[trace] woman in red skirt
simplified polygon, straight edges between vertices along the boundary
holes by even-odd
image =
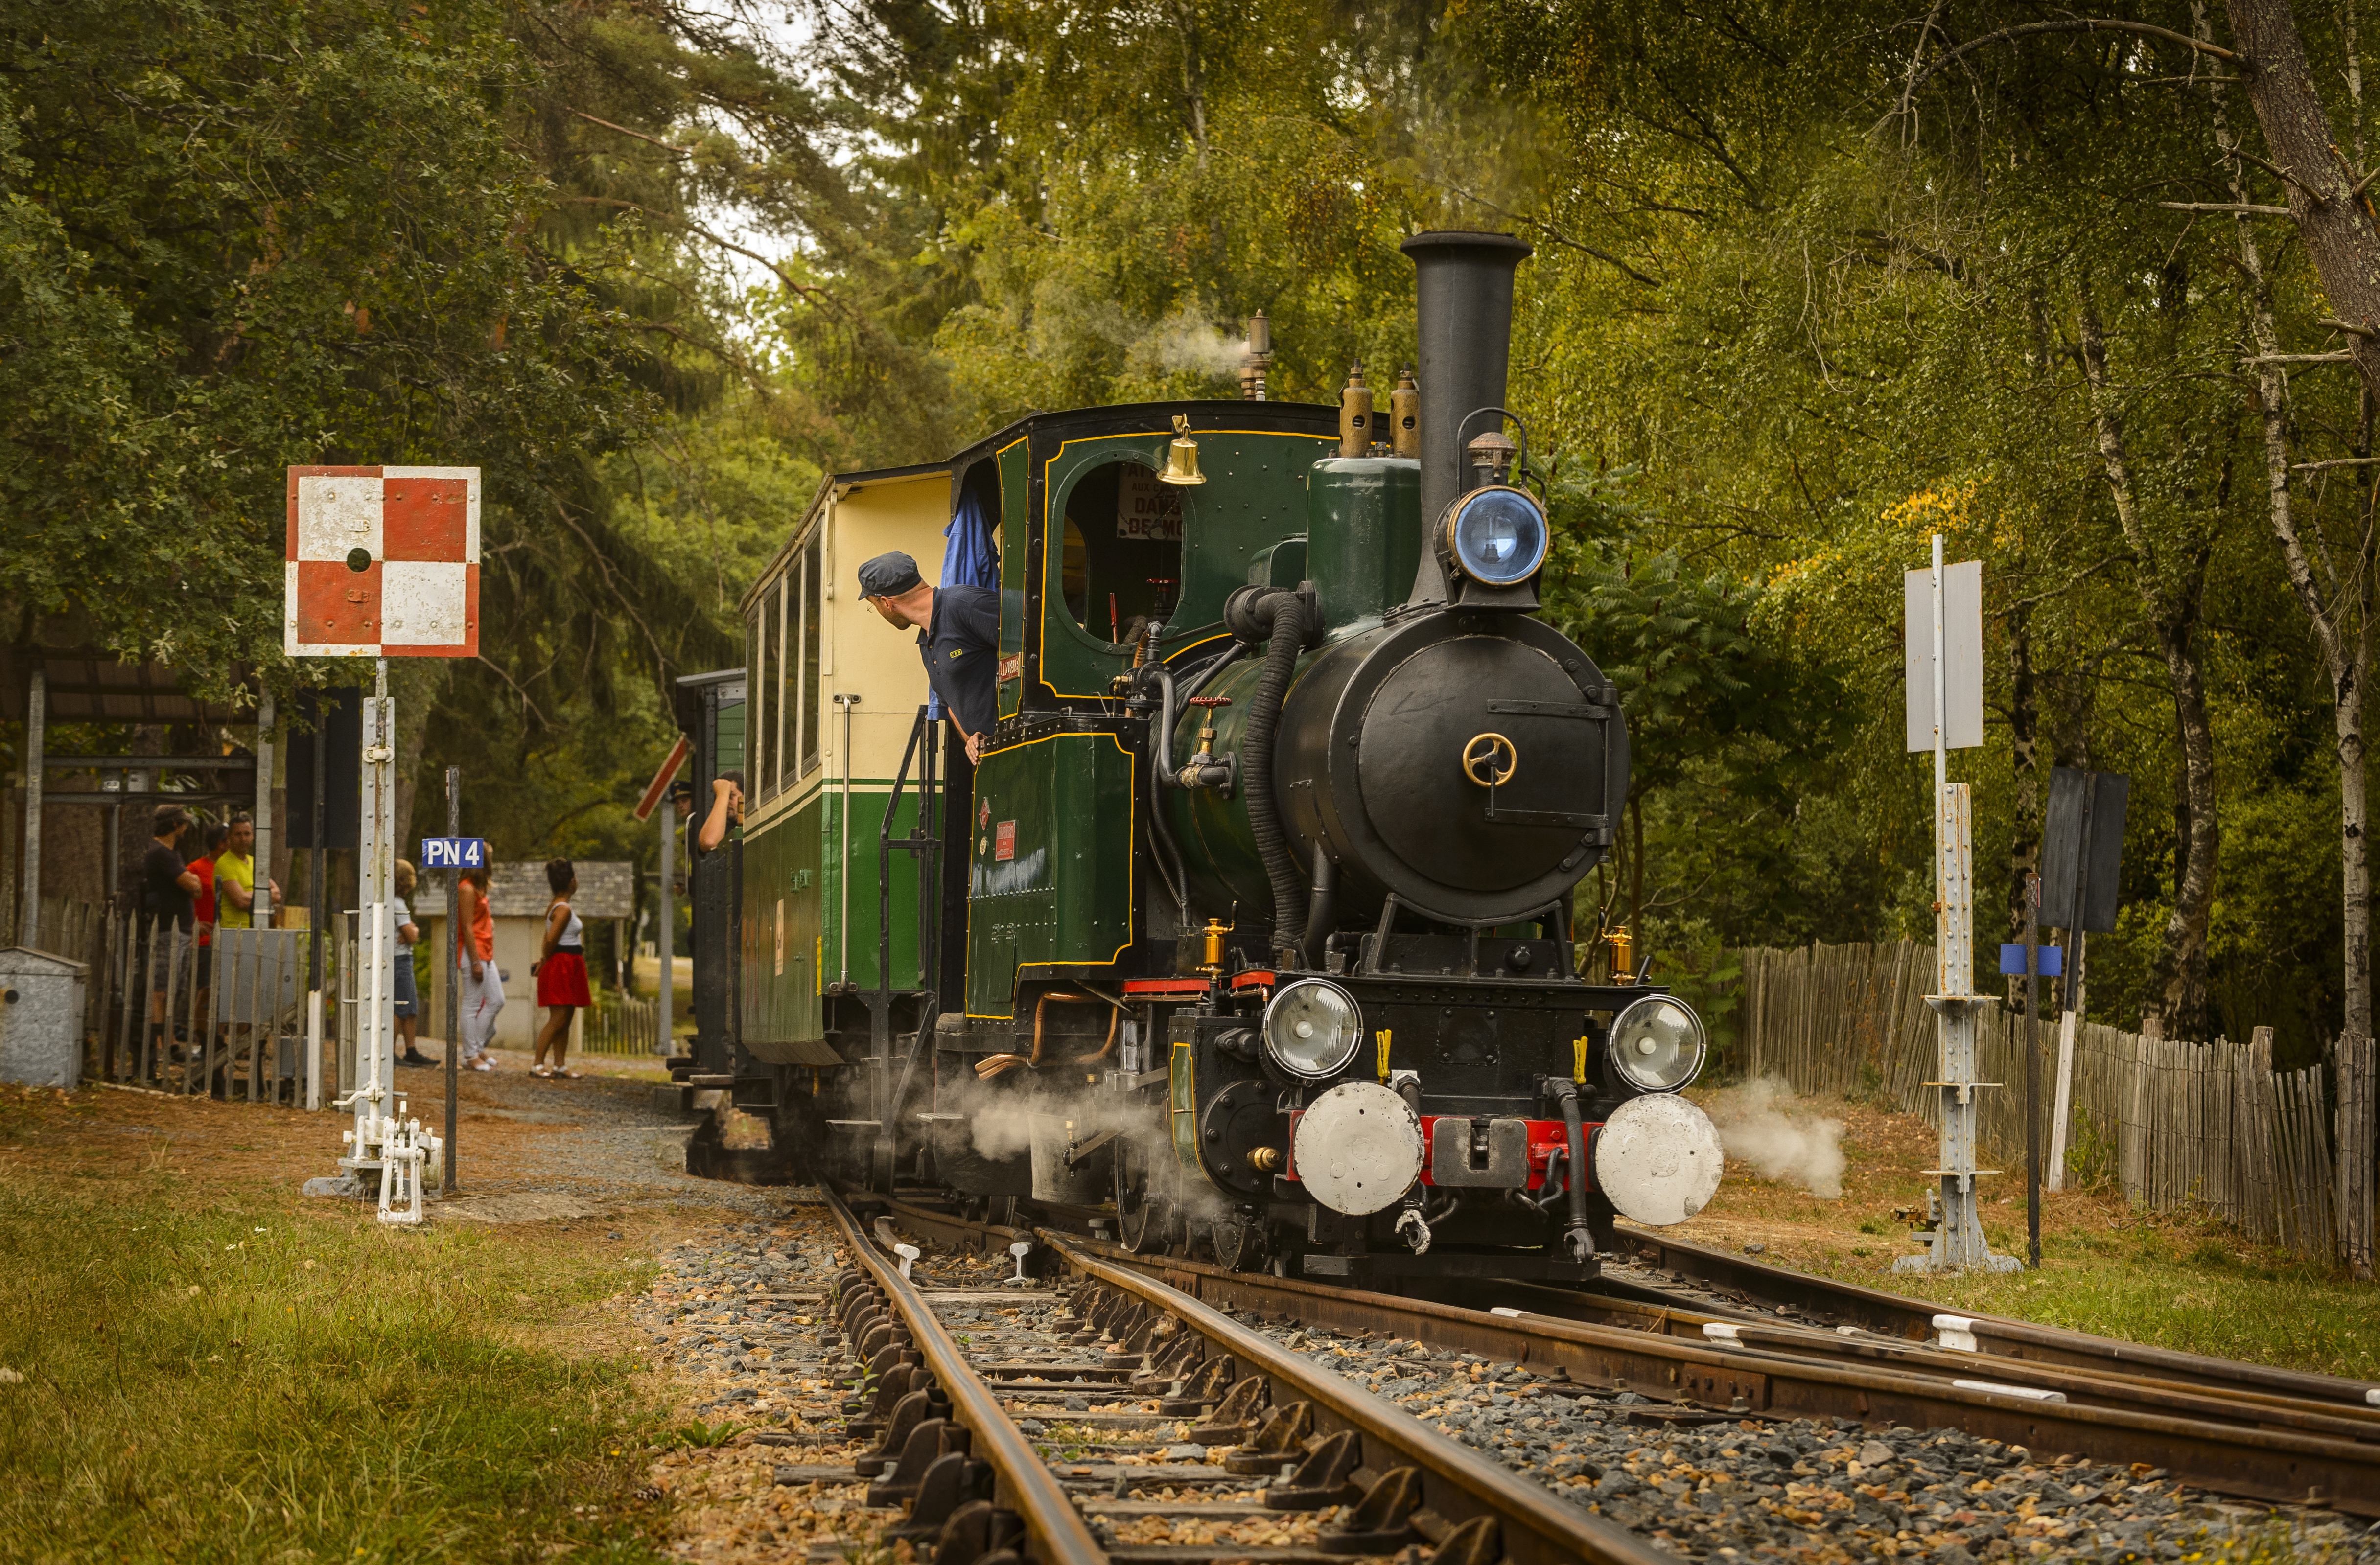
[[[569,860],[556,858],[545,867],[553,896],[547,911],[541,957],[536,970],[538,1004],[548,1009],[548,1019],[538,1034],[532,1074],[561,1079],[576,1079],[565,1065],[574,1010],[591,1005],[584,957],[582,922],[568,902],[576,888],[575,868]],[[546,1063],[549,1049],[552,1055],[551,1067]]]

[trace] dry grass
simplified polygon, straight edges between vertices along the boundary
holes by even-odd
[[[1732,1250],[1757,1242],[1771,1262],[1963,1310],[1998,1314],[2182,1350],[2380,1381],[2380,1290],[2352,1281],[2339,1269],[2249,1242],[2233,1229],[2200,1212],[2155,1214],[2132,1210],[2117,1192],[2071,1190],[2044,1196],[2041,1270],[1943,1277],[1896,1274],[1890,1260],[1917,1250],[1893,1209],[1922,1206],[1927,1182],[1917,1171],[1936,1165],[1937,1137],[1922,1119],[1840,1099],[1809,1099],[1801,1108],[1842,1122],[1848,1163],[1841,1199],[1825,1201],[1802,1189],[1760,1179],[1734,1158],[1718,1197],[1706,1212],[1671,1231],[1693,1242]],[[2027,1244],[2022,1165],[2014,1163],[2004,1175],[1985,1181],[1985,1231],[1994,1250],[2023,1256]]]
[[[302,1198],[298,1180],[328,1170],[340,1118],[100,1091],[67,1095],[0,1086],[0,1365],[23,1377],[0,1386],[0,1554],[11,1559],[541,1560],[566,1550],[577,1559],[659,1559],[666,1510],[649,1487],[643,1447],[663,1437],[660,1405],[626,1351],[621,1307],[651,1274],[654,1250],[692,1219],[618,1217],[587,1222],[382,1230],[359,1205]],[[484,1169],[525,1129],[487,1122],[478,1144]]]

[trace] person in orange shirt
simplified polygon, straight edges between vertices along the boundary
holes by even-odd
[[[494,1034],[497,1017],[505,1002],[501,973],[494,962],[492,916],[488,901],[488,871],[484,868],[464,869],[460,877],[457,957],[459,993],[461,1066],[483,1072],[495,1068],[487,1051]]]

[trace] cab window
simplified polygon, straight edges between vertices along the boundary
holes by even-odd
[[[1168,620],[1176,602],[1181,572],[1183,517],[1181,490],[1159,482],[1154,469],[1135,461],[1101,464],[1084,472],[1068,493],[1064,509],[1061,589],[1069,613],[1079,626],[1100,641],[1129,646],[1151,619]]]

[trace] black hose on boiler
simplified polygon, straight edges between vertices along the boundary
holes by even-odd
[[[1281,588],[1246,602],[1244,612],[1248,625],[1269,642],[1243,734],[1245,784],[1251,833],[1273,893],[1272,946],[1276,953],[1293,952],[1305,921],[1305,887],[1290,855],[1274,793],[1273,758],[1275,739],[1282,706],[1305,639],[1305,604],[1298,593]]]

